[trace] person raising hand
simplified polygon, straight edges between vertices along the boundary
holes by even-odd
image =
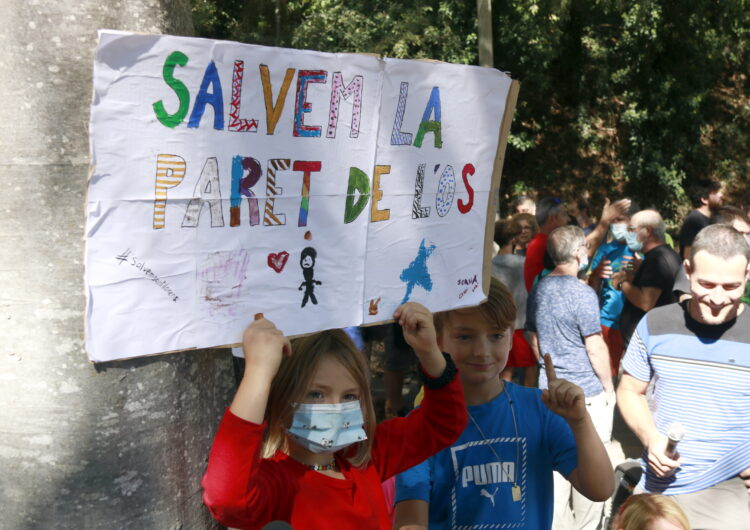
[[[522,387],[501,379],[511,347],[516,310],[512,294],[504,284],[492,277],[487,301],[476,307],[455,309],[434,315],[434,330],[421,308],[415,307],[397,318],[404,326],[405,334],[416,349],[421,342],[412,333],[423,334],[425,347],[432,348],[434,331],[439,349],[449,354],[456,366],[462,383],[469,423],[454,444],[396,477],[394,528],[401,530],[438,530],[454,528],[506,528],[548,530],[553,527],[553,470],[568,479],[583,496],[598,502],[606,500],[614,490],[614,475],[612,467],[585,405],[585,397],[581,387],[557,377],[550,356],[545,359],[550,386],[543,395],[538,388]],[[429,374],[428,365],[423,362],[424,369]]]
[[[569,425],[576,441],[578,465],[566,478],[577,491],[588,498],[608,498],[614,487],[612,464],[598,435],[585,405],[585,396],[582,389],[569,381],[557,377],[551,357],[548,352],[544,357],[544,366],[548,381],[548,388],[542,391],[541,399],[550,411],[562,417]]]
[[[289,340],[276,325],[259,314],[243,333],[244,375],[234,398],[222,420],[213,443],[203,481],[204,501],[213,517],[223,525],[243,529],[260,529],[272,522],[284,522],[299,530],[333,530],[353,528],[388,530],[392,524],[381,484],[392,476],[410,468],[453,443],[465,427],[468,420],[461,384],[454,363],[438,346],[431,313],[421,305],[411,302],[399,306],[393,317],[403,326],[406,339],[420,360],[426,388],[424,404],[406,418],[396,418],[376,424],[366,359],[343,330],[328,330]]]

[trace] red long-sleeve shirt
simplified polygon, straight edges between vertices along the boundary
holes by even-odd
[[[260,454],[265,426],[243,420],[226,410],[210,452],[207,471],[203,479],[204,501],[215,518],[224,525],[245,529],[259,528],[271,521],[281,520],[289,522],[295,530],[356,529],[391,529],[391,523],[381,486],[382,481],[417,464],[453,443],[465,428],[468,418],[460,382],[457,376],[447,385],[437,390],[425,389],[425,398],[421,406],[407,417],[385,421],[377,426],[371,460],[364,468],[355,468],[337,454],[336,461],[345,478],[337,479],[312,470],[279,451],[271,459],[261,459]]]
[[[544,259],[548,238],[547,234],[537,233],[535,237],[531,240],[527,246],[524,264],[524,280],[526,289],[529,293],[533,286],[534,279],[538,274],[544,270]]]

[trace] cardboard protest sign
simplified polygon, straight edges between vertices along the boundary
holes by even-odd
[[[94,91],[90,130],[93,167],[87,195],[86,262],[87,313],[86,346],[91,359],[97,361],[236,343],[255,313],[261,312],[288,335],[387,320],[402,301],[415,300],[435,311],[478,303],[482,300],[488,214],[499,183],[498,154],[504,147],[500,132],[504,118],[507,127],[516,100],[510,77],[496,70],[464,65],[384,59],[366,55],[318,53],[181,37],[137,35],[102,30],[94,67]]]

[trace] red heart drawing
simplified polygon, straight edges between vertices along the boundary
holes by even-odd
[[[278,253],[269,253],[267,261],[269,267],[270,267],[278,273],[282,271],[285,266],[287,262],[289,257],[289,253],[285,251],[282,251]]]

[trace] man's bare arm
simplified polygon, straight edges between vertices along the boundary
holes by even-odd
[[[541,361],[541,356],[537,333],[533,331],[527,330],[525,332],[525,336],[535,356],[537,361]]]
[[[595,373],[601,382],[607,395],[614,393],[614,388],[612,380],[608,348],[600,332],[589,336],[584,338],[585,348],[590,360]]]
[[[622,377],[617,390],[617,402],[622,415],[626,423],[641,441],[648,452],[648,464],[657,477],[664,477],[672,475],[680,465],[679,458],[673,459],[666,455],[667,437],[658,432],[646,399],[646,391],[649,383],[638,379],[625,372]]]
[[[623,417],[628,426],[644,445],[648,439],[657,433],[653,418],[646,399],[645,394],[648,387],[648,383],[635,378],[628,373],[624,373],[620,381],[617,391],[617,402]]]
[[[632,271],[621,270],[611,276],[611,283],[615,289],[621,290],[624,296],[635,306],[646,312],[654,308],[663,290],[656,287],[638,287],[633,284],[633,275]]]
[[[626,282],[621,285],[621,290],[631,303],[645,312],[647,312],[655,307],[660,295],[661,295],[662,289],[655,287],[638,287],[629,282]]]

